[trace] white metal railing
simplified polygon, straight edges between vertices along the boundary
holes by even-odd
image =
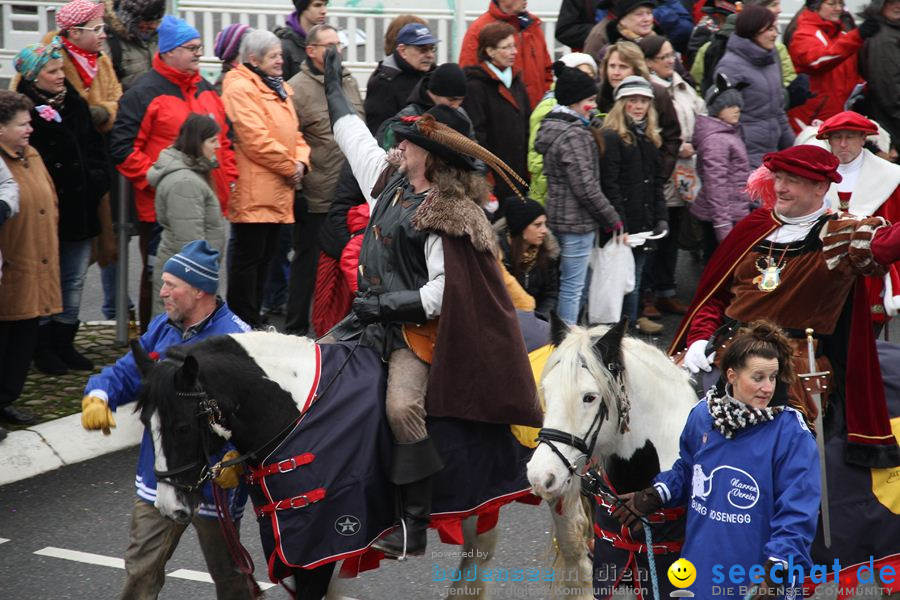
[[[357,78],[363,91],[368,76],[383,56],[383,35],[391,20],[399,15],[413,13],[425,19],[441,42],[437,47],[437,63],[455,61],[458,57],[454,51],[465,32],[454,32],[454,13],[448,9],[386,8],[379,10],[329,7],[328,22],[339,28],[343,40],[347,45],[344,62]],[[239,22],[258,28],[271,30],[284,23],[290,8],[290,4],[253,4],[252,8],[210,0],[183,0],[178,2],[176,12],[200,31],[205,53],[201,60],[204,75],[213,79],[220,71],[220,63],[212,53],[216,34],[227,25]],[[61,0],[0,0],[0,24],[3,28],[0,43],[0,78],[9,79],[13,74],[12,59],[23,46],[40,40],[46,32],[55,29],[54,11],[65,2]],[[550,48],[557,47],[554,39],[556,14],[538,13],[543,22],[545,37]],[[466,27],[480,15],[482,11],[466,11]]]
[[[367,78],[383,55],[383,34],[391,20],[399,15],[413,13],[428,21],[430,26],[441,42],[437,47],[437,61],[440,63],[457,60],[456,51],[465,31],[455,31],[454,13],[450,9],[410,8],[357,9],[338,7],[328,7],[328,22],[339,28],[343,40],[347,45],[345,64],[355,75],[364,94]],[[290,4],[253,4],[250,10],[246,6],[211,0],[182,0],[177,3],[176,12],[200,31],[205,53],[201,61],[204,75],[211,79],[219,75],[220,63],[212,53],[216,34],[227,25],[238,22],[257,28],[271,30],[283,23],[290,9]],[[46,32],[55,28],[54,14],[57,7],[63,4],[64,0],[0,0],[0,25],[2,32],[0,43],[0,79],[10,79],[13,74],[12,59],[22,46],[39,41]],[[558,56],[567,50],[554,40],[557,14],[538,11],[537,16],[542,20],[545,38],[552,54]],[[466,28],[483,12],[479,11],[465,11]],[[779,21],[784,25],[793,15],[782,13]]]

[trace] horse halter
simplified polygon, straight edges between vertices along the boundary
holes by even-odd
[[[543,428],[538,432],[537,442],[546,444],[561,461],[570,474],[583,478],[593,479],[597,472],[591,467],[592,457],[600,430],[604,421],[609,420],[609,409],[606,402],[600,397],[601,403],[583,439],[572,433],[550,428]],[[628,430],[628,410],[630,405],[625,391],[623,366],[617,363],[609,362],[606,367],[616,382],[619,389],[616,398],[619,415],[619,431],[623,433]],[[576,449],[583,454],[576,459],[573,465],[553,442],[560,443]]]
[[[201,446],[203,456],[179,468],[165,471],[154,470],[157,481],[165,483],[187,493],[197,493],[207,481],[213,479],[222,468],[236,464],[237,460],[233,461],[220,462],[211,467],[210,454],[207,443],[207,436],[201,431]],[[202,419],[205,415],[210,429],[215,425],[221,426],[222,412],[215,398],[211,398],[198,382],[193,392],[176,392],[176,397],[183,398],[198,398],[198,407],[199,411],[196,416]],[[196,482],[192,484],[185,484],[175,480],[177,476],[192,472],[200,466],[200,474]]]

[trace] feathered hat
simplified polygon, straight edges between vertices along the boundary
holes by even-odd
[[[470,123],[459,111],[445,105],[436,105],[421,116],[415,117],[406,117],[392,126],[397,141],[408,140],[456,167],[470,171],[477,170],[477,159],[489,166],[512,189],[521,195],[520,191],[528,187],[524,180],[510,167],[499,158],[466,135],[470,127]]]

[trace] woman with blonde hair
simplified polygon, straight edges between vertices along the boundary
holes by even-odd
[[[601,130],[603,149],[600,162],[602,190],[623,220],[625,233],[638,233],[652,230],[655,235],[668,232],[667,212],[663,188],[667,176],[662,173],[660,148],[663,142],[659,131],[656,111],[653,106],[654,90],[646,79],[636,76],[628,76],[616,88],[615,103],[605,119]],[[656,334],[662,330],[662,326],[643,316],[638,319],[638,302],[641,278],[647,253],[655,249],[651,241],[633,249],[635,262],[635,290],[625,296],[622,313],[641,333]]]

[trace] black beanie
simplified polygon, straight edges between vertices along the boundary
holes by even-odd
[[[544,207],[539,203],[533,199],[527,198],[523,200],[517,197],[511,197],[506,200],[504,210],[509,234],[513,236],[517,236],[521,234],[527,226],[539,217],[546,214]]]
[[[444,63],[436,68],[428,77],[427,89],[436,96],[449,97],[465,97],[467,89],[467,82],[466,77],[461,67],[455,63]]]
[[[553,69],[556,76],[555,95],[558,104],[568,106],[597,94],[597,84],[589,75],[577,68],[568,67],[562,61],[558,61],[553,64]]]

